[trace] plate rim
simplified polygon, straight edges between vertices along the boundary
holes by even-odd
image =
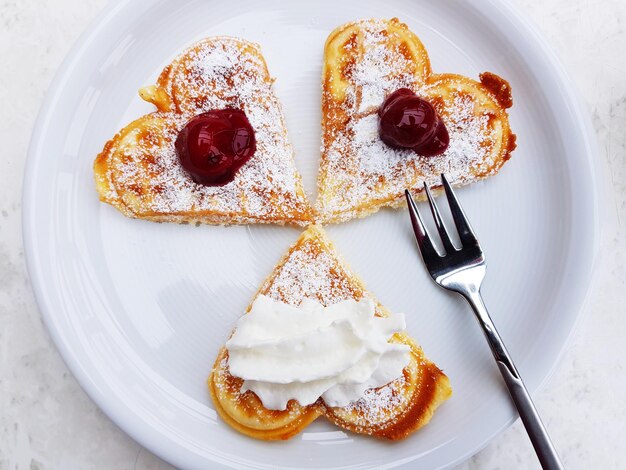
[[[180,451],[185,449],[142,421],[127,420],[123,414],[124,405],[99,392],[97,386],[76,356],[72,354],[55,323],[43,276],[37,260],[41,253],[37,250],[35,207],[37,189],[31,181],[41,154],[39,150],[49,120],[67,79],[104,28],[120,11],[132,4],[136,8],[141,8],[140,2],[129,0],[115,0],[106,4],[75,41],[56,72],[46,92],[32,130],[24,171],[22,191],[22,238],[27,269],[38,310],[49,334],[62,359],[81,387],[95,404],[128,436],[164,460],[180,468],[189,463]],[[490,8],[510,23],[519,26],[526,35],[526,47],[532,50],[532,56],[543,59],[549,67],[544,71],[553,75],[553,80],[561,86],[572,122],[582,131],[579,137],[583,143],[591,172],[589,176],[590,183],[586,188],[592,199],[590,210],[593,220],[585,256],[578,259],[578,264],[586,267],[583,284],[586,288],[576,296],[578,309],[569,330],[559,344],[555,358],[539,385],[530,391],[534,394],[545,387],[555,371],[588,309],[590,294],[596,272],[605,205],[600,203],[607,196],[599,189],[598,182],[601,177],[597,136],[580,95],[558,57],[530,19],[507,0],[465,0],[475,11],[483,13]],[[467,450],[456,458],[443,464],[440,468],[449,468],[466,460],[484,448],[497,436],[517,420],[516,416],[510,418],[486,437],[480,445]],[[234,464],[213,454],[212,461],[225,465]],[[390,462],[387,468],[409,463],[414,460],[405,460]]]

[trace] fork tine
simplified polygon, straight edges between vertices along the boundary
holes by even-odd
[[[409,190],[405,190],[405,194],[413,228],[419,249],[425,262],[429,258],[433,256],[440,256],[434,247],[430,238],[426,230],[420,215],[413,198]]]
[[[457,250],[452,243],[442,219],[441,215],[435,202],[432,194],[426,182],[424,182],[424,186],[433,217],[435,221],[436,227],[444,245],[446,252],[449,253]]]
[[[447,179],[443,173],[441,177],[453,219],[455,223],[462,244],[473,244],[478,245],[478,241],[466,216]]]

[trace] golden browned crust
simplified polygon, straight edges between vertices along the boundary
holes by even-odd
[[[326,417],[337,425],[354,432],[392,440],[398,440],[406,437],[429,422],[438,406],[450,397],[452,392],[448,377],[434,364],[425,357],[421,348],[417,346],[413,340],[405,334],[396,334],[391,340],[395,342],[403,342],[411,347],[411,363],[403,370],[403,379],[380,388],[386,393],[390,393],[397,398],[396,408],[379,412],[372,412],[371,403],[378,400],[365,400],[362,406],[358,402],[353,406],[342,408],[326,408]],[[373,395],[382,391],[378,390]]]
[[[511,86],[506,80],[490,72],[484,72],[479,75],[480,81],[487,91],[491,93],[500,106],[506,109],[512,107],[513,103]]]
[[[272,80],[258,45],[235,38],[216,37],[203,40],[186,50],[163,70],[155,85],[142,88],[139,92],[142,99],[155,105],[158,110],[134,120],[108,141],[94,163],[94,174],[101,201],[111,204],[127,216],[161,222],[223,224],[266,223],[307,225],[312,219],[312,211],[293,161],[293,150],[289,142],[280,104],[272,89]],[[253,125],[257,139],[257,152],[239,171],[233,182],[221,187],[213,188],[194,183],[181,167],[175,155],[174,142],[179,131],[192,116],[211,109],[228,107],[243,109]]]
[[[227,424],[247,436],[264,440],[288,439],[299,432],[319,416],[323,415],[342,428],[358,433],[391,440],[401,439],[428,423],[437,407],[451,395],[450,383],[444,373],[425,357],[422,351],[406,333],[396,333],[390,341],[408,344],[411,349],[409,365],[404,369],[402,377],[378,389],[369,391],[363,399],[342,408],[327,407],[321,399],[314,404],[304,407],[291,400],[286,411],[273,411],[265,408],[253,392],[240,393],[242,381],[229,374],[226,348],[221,349],[208,380],[209,389],[217,411]],[[376,315],[385,316],[389,313],[365,288],[361,280],[357,278],[334,252],[333,248],[320,227],[310,226],[280,261],[272,273],[262,285],[257,294],[264,294],[287,303],[297,304],[304,297],[315,298],[324,305],[343,299],[368,297],[376,302]],[[322,282],[311,283],[304,276],[324,274],[327,278]]]
[[[318,177],[317,222],[334,223],[368,215],[386,206],[392,208],[403,206],[404,189],[411,189],[418,198],[423,198],[423,183],[437,187],[441,173],[445,173],[454,186],[467,184],[496,174],[515,149],[515,137],[510,128],[507,110],[512,106],[511,87],[506,80],[490,72],[482,73],[479,81],[455,74],[433,74],[426,48],[407,25],[394,18],[390,20],[365,19],[341,25],[330,34],[325,44],[322,78],[322,155]],[[376,147],[380,142],[366,143],[362,124],[375,115],[385,96],[401,87],[410,88],[433,104],[451,133],[451,147],[441,156],[428,158],[401,151],[386,161],[380,157],[388,148]],[[372,164],[377,157],[382,159]]]
[[[323,410],[318,404],[303,408],[292,400],[285,411],[269,410],[263,407],[261,402],[253,392],[249,391],[242,394],[240,391],[243,381],[229,374],[227,367],[228,353],[224,347],[220,352],[208,381],[209,390],[217,412],[224,421],[239,432],[263,440],[286,440],[296,434],[322,414]]]

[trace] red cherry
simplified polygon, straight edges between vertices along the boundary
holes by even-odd
[[[413,148],[418,154],[427,157],[439,155],[445,152],[449,145],[449,135],[446,127],[441,119],[439,119],[434,137],[428,142],[421,146]]]
[[[419,97],[409,89],[402,88],[389,95],[379,110],[379,134],[382,140],[388,145],[395,148],[405,148],[420,149],[418,153],[430,156],[439,154],[444,152],[448,145],[449,139],[445,126],[438,116],[433,106],[427,101]]]
[[[217,186],[226,184],[233,180],[238,169],[246,163],[256,150],[256,144],[254,132],[244,112],[235,109],[213,110],[200,114],[191,119],[180,132],[175,143],[175,147],[180,163],[196,183],[211,186]]]
[[[378,113],[380,117],[394,102],[395,102],[397,98],[404,96],[415,96],[415,93],[411,90],[407,88],[400,88],[389,95],[386,99],[383,104],[379,109]]]

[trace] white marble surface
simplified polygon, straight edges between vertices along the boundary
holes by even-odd
[[[0,201],[0,469],[112,468],[161,469],[172,468],[130,439],[96,408],[67,370],[42,325],[27,278],[21,239],[21,180],[31,128],[48,84],[71,44],[106,3],[102,0],[25,0],[0,0]],[[517,0],[513,1],[534,20],[573,77],[587,105],[599,137],[607,200],[605,228],[595,281],[583,319],[552,379],[535,400],[568,469],[599,469],[626,468],[626,340],[626,69],[626,0]],[[517,423],[457,469],[539,468],[522,426]]]

